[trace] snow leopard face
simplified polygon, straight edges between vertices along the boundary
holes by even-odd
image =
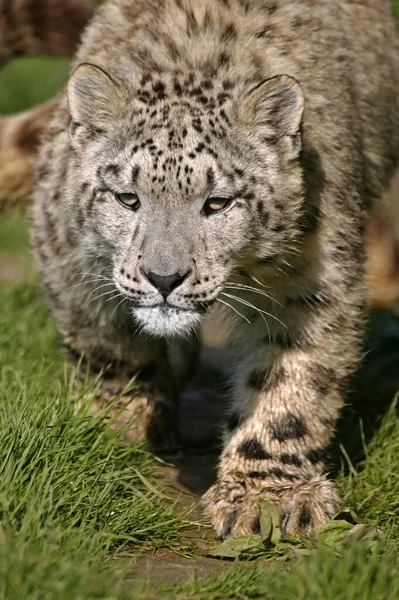
[[[72,187],[76,186],[74,214],[80,215],[78,242],[90,251],[95,247],[99,255],[111,261],[115,287],[130,300],[135,321],[150,334],[166,336],[183,333],[195,325],[209,306],[215,302],[235,272],[249,262],[272,262],[291,244],[296,234],[302,199],[301,171],[297,159],[300,145],[299,132],[303,103],[300,87],[293,79],[284,76],[271,79],[242,95],[229,80],[215,85],[211,80],[197,80],[194,74],[183,81],[178,78],[143,78],[140,89],[134,91],[116,82],[102,70],[90,65],[83,65],[75,71],[69,85],[69,103],[71,115],[71,142],[77,157]]]

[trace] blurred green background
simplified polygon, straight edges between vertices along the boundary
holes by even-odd
[[[67,78],[69,60],[61,58],[26,57],[12,60],[0,71],[0,114],[5,115],[24,110],[49,98],[61,89]]]
[[[22,57],[10,61],[0,71],[0,115],[5,115],[27,109],[48,99],[61,89],[68,77],[68,59],[43,57]],[[94,4],[99,4],[104,0],[90,0]],[[42,0],[36,0],[39,4]]]

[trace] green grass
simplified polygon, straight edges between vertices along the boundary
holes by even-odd
[[[120,431],[113,431],[104,414],[93,417],[88,414],[88,403],[96,389],[90,388],[74,393],[73,375],[66,375],[64,359],[52,321],[36,282],[13,285],[0,281],[0,328],[1,334],[0,365],[0,598],[6,600],[45,598],[118,598],[117,561],[112,562],[113,569],[106,569],[106,563],[122,551],[134,552],[139,548],[176,547],[182,522],[168,501],[160,502],[152,477],[153,461],[141,447],[128,445],[120,441]],[[14,218],[3,217],[0,229],[22,233],[25,227]],[[74,402],[82,399],[82,408],[74,414]],[[15,239],[15,249],[21,254],[22,249]]]
[[[189,598],[193,600],[255,599],[272,600],[396,600],[399,596],[399,582],[396,558],[367,557],[361,548],[354,548],[347,551],[344,556],[339,558],[324,550],[320,550],[311,557],[301,557],[289,564],[284,563],[284,567],[277,564],[266,564],[249,566],[237,564],[219,575],[200,580],[194,577],[176,588],[158,587],[157,594],[149,590],[141,598]]]
[[[396,600],[399,596],[399,582],[396,558],[390,556],[383,559],[379,557],[367,557],[361,548],[352,548],[341,557],[336,557],[330,552],[320,550],[310,557],[300,557],[288,565],[264,564],[250,568],[237,565],[226,572],[201,581],[195,578],[170,591],[170,597],[190,598],[197,600],[241,599],[254,598],[268,600]]]
[[[338,480],[340,490],[346,504],[350,506],[366,521],[380,525],[389,539],[399,548],[399,419],[397,401],[395,401],[379,425],[373,438],[365,448],[365,459],[356,468],[351,465],[347,474],[341,474]]]

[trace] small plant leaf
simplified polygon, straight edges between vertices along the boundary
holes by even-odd
[[[355,525],[359,523],[359,519],[353,510],[349,509],[350,508],[345,508],[333,517],[333,521],[342,520],[352,524]]]
[[[353,526],[353,527],[348,533],[345,541],[351,543],[355,541],[365,541],[370,542],[382,540],[384,537],[383,531],[375,525],[369,524],[358,524]]]
[[[209,555],[217,558],[236,559],[253,559],[261,556],[281,560],[287,560],[295,556],[307,555],[313,552],[318,544],[326,546],[339,554],[343,551],[345,547],[354,542],[362,542],[366,547],[368,552],[373,552],[383,537],[383,531],[374,525],[358,523],[356,515],[350,510],[346,509],[337,514],[332,520],[308,540],[292,537],[282,538],[280,523],[280,511],[271,503],[265,502],[261,504],[260,517],[260,535],[256,534],[243,535],[227,539],[210,551]]]
[[[333,548],[338,544],[342,542],[347,535],[349,531],[354,526],[343,520],[336,520],[332,521],[319,530],[317,534],[317,540],[321,543]]]
[[[274,546],[281,541],[282,535],[280,524],[281,520],[281,516],[280,512],[276,506],[272,505],[269,509],[271,515],[272,521],[272,526],[273,524],[272,530],[271,541]]]
[[[322,543],[337,550],[341,550],[346,546],[355,542],[361,542],[366,543],[367,550],[372,551],[375,543],[383,539],[383,533],[381,529],[371,524],[357,524],[353,525],[347,521],[341,520],[336,520],[331,522],[320,530],[317,536],[317,540]]]
[[[279,509],[273,504],[268,502],[263,502],[261,505],[260,520],[261,536],[264,543],[268,542],[275,546],[281,539],[280,517],[281,517]]]
[[[266,504],[262,504],[261,508],[260,517],[260,534],[263,542],[269,542],[272,532],[273,525],[272,520],[270,513]]]
[[[211,550],[208,554],[214,557],[225,558],[238,558],[249,555],[252,550],[261,549],[263,548],[262,540],[260,536],[255,534],[246,534],[248,535],[243,535],[226,539],[220,544]]]

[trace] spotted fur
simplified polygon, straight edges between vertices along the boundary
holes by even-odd
[[[173,422],[173,403],[186,376],[183,357],[188,354],[187,346],[179,356],[176,335],[188,335],[214,303],[223,303],[232,320],[231,348],[235,363],[230,405],[217,481],[204,497],[205,510],[219,536],[250,532],[259,526],[259,504],[264,498],[280,506],[284,533],[306,533],[324,524],[338,509],[340,500],[333,484],[322,475],[326,453],[349,381],[359,357],[366,304],[364,286],[364,233],[370,209],[386,188],[397,162],[399,147],[397,84],[399,75],[397,34],[388,1],[312,0],[111,0],[102,7],[84,35],[65,98],[59,105],[42,147],[34,205],[32,237],[45,286],[61,335],[76,355],[83,352],[92,365],[112,370],[104,383],[104,398],[119,391],[133,372],[142,370],[142,408],[147,431],[155,418],[159,438],[161,405]],[[180,281],[166,297],[152,283],[151,274]],[[229,198],[229,210],[210,214],[206,204],[208,197]],[[121,193],[138,195],[135,211],[122,205]],[[149,382],[145,374],[147,365],[154,365]]]

